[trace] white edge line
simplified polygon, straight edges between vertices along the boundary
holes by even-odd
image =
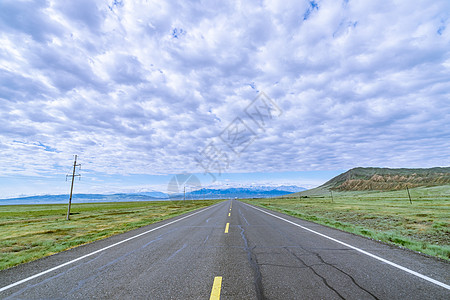
[[[313,233],[333,241],[352,249],[383,262],[406,272],[423,279],[442,287],[450,291],[450,285],[441,282],[419,273],[397,264],[390,261],[368,252],[351,245],[328,236],[303,226],[291,221],[270,213],[265,211],[261,209],[248,204],[241,202],[246,205],[262,212],[269,215],[284,221],[296,226]]]
[[[131,240],[159,229],[165,227],[174,223],[195,215],[213,207],[221,203],[213,205],[191,214],[170,222],[157,227],[147,231],[131,237],[116,243],[95,251],[75,259],[62,264],[47,270],[31,276],[11,284],[4,287],[0,288],[0,292],[2,292],[16,286],[36,278],[56,270],[66,266],[93,255]]]

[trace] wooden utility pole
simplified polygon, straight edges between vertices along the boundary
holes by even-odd
[[[332,190],[330,190],[332,203],[334,202]]]
[[[70,193],[69,200],[67,215],[67,216],[66,220],[70,220],[70,214],[72,195],[73,191],[74,179],[76,176],[82,176],[78,174],[77,175],[75,174],[76,168],[77,166],[81,166],[81,164],[76,164],[77,159],[77,155],[75,155],[73,169],[72,175],[66,175],[66,180],[67,178],[68,177],[72,177]]]
[[[410,203],[411,205],[412,203],[412,202],[410,194],[408,187],[406,187],[406,191],[407,190]]]

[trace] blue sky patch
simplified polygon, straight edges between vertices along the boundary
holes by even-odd
[[[308,9],[306,11],[303,16],[303,20],[308,20],[311,14],[314,10],[318,11],[319,9],[318,3],[314,1],[311,1],[310,0]]]

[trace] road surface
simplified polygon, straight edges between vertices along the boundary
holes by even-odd
[[[0,299],[7,299],[192,299],[240,299],[450,299],[450,267],[449,263],[383,244],[350,234],[233,200],[222,202],[204,209],[83,246],[0,272]]]

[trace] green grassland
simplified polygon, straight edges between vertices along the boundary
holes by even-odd
[[[411,205],[406,190],[384,192],[380,191],[359,191],[333,192],[333,202],[329,191],[318,190],[317,194],[305,193],[296,197],[248,200],[247,202],[307,220],[337,228],[384,242],[402,246],[409,249],[448,260],[450,259],[450,185],[431,187],[421,187],[410,189],[412,203]]]
[[[71,210],[72,214],[70,222],[65,220],[67,210],[67,206],[59,204],[51,205],[22,205],[0,206],[0,270],[56,253],[73,247],[134,229],[217,203],[219,200],[203,201],[174,201],[130,202],[73,204]]]

